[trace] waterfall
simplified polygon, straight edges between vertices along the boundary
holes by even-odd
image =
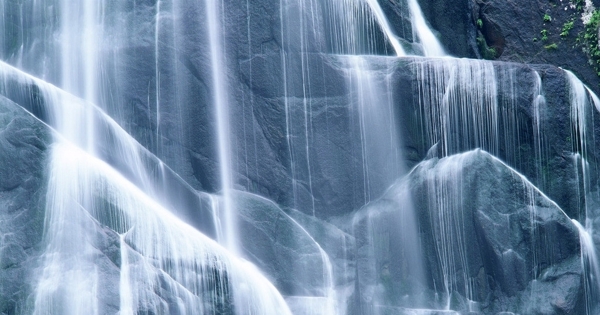
[[[427,24],[417,1],[418,0],[408,0],[410,9],[413,27],[413,31],[418,37],[423,50],[423,55],[427,57],[440,57],[446,55],[442,46]]]
[[[348,73],[348,85],[353,92],[349,102],[358,111],[358,121],[361,145],[361,152],[364,200],[365,205],[382,192],[397,178],[404,173],[403,166],[399,162],[402,144],[399,139],[398,132],[395,128],[394,96],[390,77],[393,62],[393,58],[383,58],[377,62],[358,56],[340,56],[339,58],[344,64]]]
[[[118,282],[117,290],[121,288],[121,313],[141,311],[139,305],[145,305],[152,312],[209,312],[212,307],[226,307],[231,304],[245,305],[238,313],[288,314],[289,310],[280,294],[252,265],[235,257],[213,241],[177,218],[152,198],[161,198],[153,181],[147,171],[142,148],[112,120],[90,104],[83,101],[39,80],[30,77],[3,64],[2,73],[4,82],[11,82],[11,77],[34,84],[40,88],[51,123],[60,133],[51,151],[47,206],[44,230],[46,248],[43,256],[44,268],[36,287],[35,301],[33,313],[98,314],[105,312],[101,306],[111,302],[99,299],[98,290]],[[105,266],[97,265],[98,248],[112,238],[115,244],[123,245],[120,265],[125,266],[115,279],[100,278],[100,272],[106,274]],[[84,151],[89,139],[95,139],[92,145],[103,150],[109,149],[129,167],[140,188],[133,184],[110,166],[93,155],[97,150]],[[182,300],[181,305],[147,304],[157,298],[148,289],[166,281],[169,285],[158,295],[176,297]],[[80,126],[91,116],[105,136],[113,135],[112,142],[102,144],[99,137],[89,137]],[[101,224],[111,229],[102,231]],[[214,284],[220,289],[215,291]]]
[[[232,166],[230,154],[231,149],[230,145],[229,136],[230,132],[227,93],[227,87],[223,72],[225,64],[222,59],[223,54],[220,34],[222,34],[220,23],[218,21],[220,6],[214,1],[209,0],[205,2],[207,7],[206,13],[209,26],[210,54],[214,96],[213,101],[216,110],[217,132],[219,163],[219,167],[223,200],[223,208],[225,236],[225,241],[228,249],[235,253],[238,253],[235,217],[234,213],[235,209],[231,195],[231,191],[233,188]]]
[[[600,288],[600,284],[598,281],[598,275],[600,275],[600,264],[598,261],[598,257],[592,236],[577,220],[573,220],[573,222],[579,231],[579,235],[581,244],[581,264],[583,269],[587,271],[584,281],[586,314],[592,314],[596,312],[598,307],[597,303],[598,299],[598,289]]]
[[[541,77],[537,71],[535,73],[534,101],[533,99],[534,111],[534,134],[533,136],[535,144],[535,148],[536,160],[539,160],[537,167],[538,170],[543,170],[542,162],[546,155],[546,148],[544,147],[542,133],[541,134],[542,127],[541,112],[546,105],[546,101],[544,95]],[[543,171],[538,171],[537,179],[538,186],[544,187],[546,182],[546,175]]]
[[[492,63],[486,61],[459,59],[438,59],[416,60],[414,65],[416,74],[418,79],[416,91],[425,127],[426,138],[430,144],[439,142],[443,156],[462,151],[464,148],[475,147],[483,148],[494,154],[499,154],[499,132],[498,128],[499,116],[497,75]]]
[[[584,225],[590,234],[594,227],[590,224],[598,215],[593,206],[598,199],[597,193],[591,193],[597,189],[592,186],[592,170],[589,166],[588,160],[594,159],[595,144],[593,140],[592,128],[594,116],[593,112],[598,111],[597,98],[572,72],[566,71],[571,107],[571,137],[572,149],[576,156],[575,164],[578,174],[580,171],[582,175],[583,191],[579,193],[583,196],[584,204],[580,206],[580,218],[584,221]]]
[[[582,267],[586,272],[584,275],[584,288],[585,292],[586,314],[593,314],[597,312],[598,306],[597,304],[600,285],[600,263],[596,252],[596,248],[592,236],[585,227],[583,227],[578,221],[574,220],[572,221],[578,229],[580,234],[581,250],[581,261]]]
[[[95,231],[94,220],[122,235],[122,244],[127,252],[121,259],[126,268],[122,268],[120,276],[121,300],[121,313],[126,313],[135,305],[134,313],[141,311],[157,313],[166,312],[190,312],[194,313],[223,312],[232,305],[244,305],[235,313],[291,314],[282,298],[273,286],[260,275],[250,264],[234,257],[213,241],[178,219],[147,196],[110,167],[70,144],[57,143],[52,150],[52,157],[49,190],[49,199],[47,203],[45,268],[36,295],[34,314],[50,314],[58,312],[68,314],[99,314],[97,295],[95,291],[90,292],[88,288],[105,288],[94,268],[103,268],[94,264],[94,248],[100,240],[88,232]],[[153,304],[156,300],[149,288],[160,288],[160,295],[168,299],[173,297],[180,300],[177,305]],[[148,309],[139,309],[143,305]]]
[[[404,56],[405,52],[395,35],[391,29],[387,20],[379,4],[376,0],[366,0],[374,15],[379,25],[382,29],[388,40],[392,46],[397,56]]]
[[[219,0],[93,1],[50,0],[46,1],[0,1],[0,194],[0,314],[261,314],[272,315],[497,314],[596,313],[600,296],[600,270],[596,246],[600,200],[595,138],[600,99],[572,73],[548,66],[449,57],[459,48],[441,45],[444,20],[429,23],[425,17],[443,7],[437,2],[422,10],[417,0],[281,0],[277,1]],[[6,155],[28,150],[40,156],[40,184],[20,168],[13,171]],[[39,129],[49,134],[47,142],[28,135]],[[14,161],[33,168],[35,163],[15,155]],[[14,223],[22,217],[32,224],[26,228]]]
[[[582,183],[581,191],[577,186],[580,201],[578,205],[579,217],[583,225],[573,218],[573,222],[579,230],[581,247],[581,262],[584,273],[584,286],[585,292],[586,314],[592,314],[597,312],[597,304],[600,285],[598,281],[600,274],[600,268],[594,237],[596,229],[595,222],[599,215],[595,205],[598,201],[598,189],[594,179],[595,168],[591,167],[590,162],[595,162],[595,142],[593,137],[594,113],[599,111],[599,101],[597,96],[570,71],[565,71],[569,92],[571,111],[571,142],[574,154],[573,160],[578,180]]]

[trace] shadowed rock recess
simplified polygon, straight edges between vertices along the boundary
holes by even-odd
[[[124,0],[40,1],[0,0],[0,315],[162,314],[256,314],[275,315],[600,314],[600,263],[596,251],[600,243],[600,123],[598,26],[600,22],[600,2],[588,0],[537,1],[435,0]]]

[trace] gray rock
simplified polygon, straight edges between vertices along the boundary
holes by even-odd
[[[234,193],[235,205],[239,212],[238,221],[240,240],[244,253],[271,281],[278,289],[282,295],[293,296],[308,296],[321,297],[326,296],[329,280],[333,278],[333,269],[327,255],[307,232],[303,228],[271,201],[255,195],[241,192]]]
[[[381,199],[366,206],[355,215],[354,226],[357,248],[358,289],[356,298],[364,313],[370,308],[379,305],[440,309],[447,305],[453,310],[461,312],[473,311],[488,314],[504,311],[526,314],[580,314],[583,310],[583,284],[578,231],[561,209],[522,176],[486,152],[477,150],[440,159],[432,159],[419,164],[409,175],[391,187]],[[411,220],[417,223],[418,229],[412,228]]]
[[[27,297],[31,294],[34,280],[34,270],[37,266],[40,252],[43,246],[42,241],[44,218],[47,152],[47,148],[51,142],[51,133],[48,128],[17,105],[4,97],[0,95],[0,284],[0,314],[14,314],[27,310]]]

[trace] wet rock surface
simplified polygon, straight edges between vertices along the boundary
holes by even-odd
[[[576,24],[569,36],[559,36],[564,23],[580,16],[560,1],[419,1],[427,20],[450,54],[457,57],[491,57],[496,87],[496,131],[486,130],[481,136],[494,141],[498,147],[471,140],[469,131],[450,131],[442,141],[441,129],[428,136],[426,124],[432,113],[425,111],[419,102],[423,92],[435,87],[436,82],[418,77],[418,69],[437,70],[435,59],[364,56],[365,73],[352,73],[352,59],[332,54],[331,43],[320,42],[315,34],[325,30],[320,28],[304,38],[299,20],[283,20],[279,0],[242,1],[228,0],[224,2],[224,59],[226,84],[236,196],[240,206],[240,234],[244,255],[257,266],[299,310],[310,303],[297,296],[324,297],[324,264],[320,249],[328,254],[334,274],[333,285],[349,297],[348,314],[414,314],[413,308],[449,308],[465,314],[579,314],[583,312],[580,254],[577,232],[560,210],[581,221],[586,217],[581,204],[599,202],[584,195],[599,191],[595,148],[600,148],[600,137],[588,137],[591,150],[583,153],[589,164],[589,186],[583,186],[580,149],[573,131],[571,96],[563,67],[573,71],[595,91],[600,81],[580,47],[572,47],[583,26]],[[221,186],[215,112],[215,84],[212,76],[207,23],[197,23],[206,17],[204,2],[182,1],[177,20],[167,13],[155,19],[158,1],[145,1],[126,6],[124,16],[107,16],[111,21],[126,20],[133,25],[111,52],[120,56],[104,74],[120,80],[103,82],[98,104],[159,160],[149,155],[147,163],[156,169],[171,168],[157,176],[178,215],[210,237],[216,238],[211,201],[195,192],[219,193]],[[3,78],[9,100],[0,98],[0,313],[19,313],[32,291],[31,280],[41,258],[47,154],[50,136],[48,128],[18,108],[22,106],[47,123],[49,119],[39,87],[23,81]],[[401,155],[393,156],[395,170],[376,159],[379,152],[367,152],[357,98],[357,77],[367,74],[389,86],[387,94],[366,103],[378,103],[382,98],[392,99],[390,115],[395,123]],[[60,86],[60,76],[45,76],[41,55],[43,37],[30,35],[42,30],[56,31],[60,26],[46,17],[28,26],[30,37],[20,38],[15,26],[4,29],[3,45],[0,57],[12,64],[23,62],[23,69]],[[98,225],[93,232],[98,237],[99,262],[106,286],[118,293],[119,254],[116,233]],[[404,0],[379,0],[394,31],[411,47],[412,28]],[[144,289],[148,299],[139,302],[141,312],[153,309],[152,299],[162,299],[176,310],[177,297],[169,295],[164,274],[160,289]],[[18,9],[28,12],[32,3],[7,1],[5,25],[23,25]],[[104,310],[115,313],[118,308],[118,295],[103,292]],[[475,78],[459,87],[441,87],[438,97],[466,90],[479,82]],[[391,55],[390,48],[378,30],[373,50],[380,55]],[[591,134],[600,133],[600,119],[591,105],[587,117]],[[470,122],[456,113],[446,117],[460,125]],[[19,42],[23,42],[29,55],[19,61]],[[491,151],[506,164],[481,151],[460,154],[478,148]],[[232,313],[230,305],[216,305],[217,312]],[[446,73],[457,73],[462,64],[446,66]],[[542,82],[541,96],[536,94],[536,71]],[[542,194],[506,165],[525,175]],[[139,266],[142,260],[132,249],[131,260]],[[119,160],[108,161],[127,175]],[[99,153],[110,160],[110,146]],[[414,168],[407,177],[394,185],[394,181]],[[543,96],[544,102],[534,107],[536,97]],[[542,40],[542,30],[547,30],[549,38]],[[375,172],[364,172],[369,162]],[[450,311],[433,311],[429,314],[446,314]],[[299,9],[292,5],[290,17]],[[61,60],[57,49],[53,61]]]
[[[23,310],[27,299],[32,290],[35,269],[38,265],[40,252],[43,248],[42,239],[44,219],[46,177],[45,172],[47,161],[47,149],[51,142],[49,129],[17,105],[4,97],[0,95],[0,237],[0,283],[0,312],[6,314],[14,314]]]
[[[390,188],[383,197],[357,212],[354,221],[357,254],[358,286],[356,301],[364,314],[377,305],[403,306],[409,308],[443,309],[446,304],[453,310],[465,313],[495,314],[502,311],[526,314],[544,314],[548,313],[581,314],[584,310],[582,271],[580,260],[579,234],[575,226],[559,207],[519,174],[486,152],[477,150],[421,163],[406,177]],[[424,265],[418,265],[421,256]],[[413,221],[418,227],[410,228]]]

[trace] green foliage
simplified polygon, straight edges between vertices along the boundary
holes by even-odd
[[[558,45],[555,43],[551,43],[553,44],[545,45],[544,47],[545,49],[550,50],[556,50],[558,49]]]
[[[600,10],[595,10],[592,14],[589,22],[584,25],[584,32],[582,38],[579,42],[583,44],[583,50],[587,53],[589,60],[590,65],[595,69],[596,73],[600,76],[600,49],[598,43],[598,29],[600,26]]]
[[[478,28],[482,28],[483,24],[483,23],[481,19],[477,19],[477,23],[476,21]]]
[[[480,53],[483,58],[488,60],[492,60],[497,58],[497,52],[495,48],[493,47],[489,47],[483,36],[482,37],[481,35],[477,37],[477,42]]]
[[[546,24],[546,22],[551,22],[552,20],[551,16],[546,13],[545,15],[544,13],[543,20]]]
[[[548,40],[548,34],[549,34],[548,30],[544,29],[543,28],[540,32],[541,36],[541,40],[544,41]]]
[[[568,36],[570,31],[573,29],[574,25],[574,20],[570,20],[569,22],[565,22],[565,23],[563,26],[562,30],[560,34],[561,38],[562,36],[563,38]]]

